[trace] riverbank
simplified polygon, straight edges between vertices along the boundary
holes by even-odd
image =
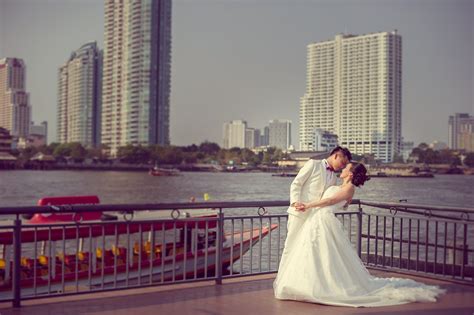
[[[456,166],[440,164],[427,165],[417,164],[406,164],[395,163],[375,166],[367,165],[370,177],[432,177],[432,175],[440,175],[444,174],[457,175],[474,175],[474,168],[462,166]],[[98,162],[88,162],[76,163],[72,162],[38,161],[25,164],[21,167],[13,165],[7,168],[0,168],[2,170],[73,170],[104,171],[148,171],[154,166],[149,164],[129,164],[116,161]],[[275,176],[288,177],[294,177],[298,172],[298,168],[287,166],[287,167],[268,165],[259,165],[255,166],[245,165],[234,165],[230,166],[214,164],[195,163],[193,164],[166,164],[160,165],[160,168],[169,169],[177,169],[183,172],[219,172],[234,173],[257,172],[267,172],[274,173]]]

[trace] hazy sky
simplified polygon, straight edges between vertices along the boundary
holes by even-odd
[[[251,127],[261,128],[272,119],[290,119],[293,123],[293,144],[298,145],[299,98],[305,93],[306,63],[306,47],[309,43],[332,39],[338,33],[363,34],[397,29],[402,38],[403,51],[402,64],[403,70],[402,133],[406,140],[430,142],[434,140],[447,141],[448,116],[456,112],[474,113],[473,89],[474,63],[474,1],[443,0],[313,1],[292,0],[228,1],[192,0],[173,2],[171,124],[171,143],[179,146],[207,140],[222,143],[222,125],[225,120],[245,119]],[[90,40],[96,40],[103,48],[103,2],[98,0],[0,0],[0,57],[22,57],[27,64],[27,86],[33,110],[32,118],[36,123],[46,119],[49,124],[49,142],[56,139],[57,69],[67,60],[71,52]]]

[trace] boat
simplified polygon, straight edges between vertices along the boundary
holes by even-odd
[[[282,173],[278,173],[272,174],[272,176],[277,177],[296,177],[297,175],[296,171],[295,173],[291,173],[281,172]]]
[[[31,256],[21,257],[21,275],[20,286],[24,297],[44,294],[59,293],[69,290],[93,290],[97,288],[108,288],[126,284],[130,285],[154,282],[162,282],[206,276],[216,270],[217,236],[217,213],[200,214],[194,217],[185,216],[173,220],[149,221],[120,221],[117,217],[115,222],[103,222],[103,214],[98,211],[79,217],[75,214],[52,214],[48,216],[38,214],[26,219],[21,232],[22,247],[27,248],[29,243]],[[224,237],[221,260],[223,270],[229,267],[279,225],[272,225],[233,233],[223,232]],[[13,239],[11,231],[0,232],[0,243],[4,257],[0,259],[0,298],[10,296],[12,291],[13,249]],[[98,196],[47,197],[40,200],[38,204],[65,205],[81,203],[98,203]],[[156,235],[164,235],[172,232],[174,237],[179,236],[176,242],[166,239],[156,241]],[[120,237],[125,240],[128,246],[121,245]],[[149,235],[148,240],[143,240],[144,233]],[[91,250],[83,251],[84,244]],[[112,242],[106,242],[106,238],[112,238]],[[42,245],[38,252],[37,248],[38,244]],[[73,245],[71,249],[67,243]]]
[[[153,176],[176,176],[180,175],[180,171],[177,169],[172,169],[160,168],[156,166],[152,168],[151,168],[148,173]]]
[[[384,172],[376,172],[378,173],[373,173],[368,175],[372,178],[434,178],[434,175],[430,172],[409,173],[393,174],[388,174]]]

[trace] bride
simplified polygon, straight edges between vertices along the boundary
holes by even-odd
[[[302,204],[297,210],[302,211],[311,211],[292,245],[291,254],[280,262],[278,274],[273,285],[276,299],[304,301],[330,305],[357,307],[371,307],[403,304],[418,301],[426,301],[435,302],[437,296],[445,291],[436,286],[429,286],[410,279],[394,278],[380,278],[370,275],[357,254],[348,238],[340,221],[335,217],[334,213],[342,208],[344,204],[350,203],[356,187],[363,185],[369,179],[366,174],[366,169],[362,163],[351,162],[343,170],[340,176],[343,181],[342,185],[329,187],[325,192],[321,200]]]

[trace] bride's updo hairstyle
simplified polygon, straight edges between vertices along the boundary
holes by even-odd
[[[352,184],[358,187],[363,185],[366,181],[370,180],[370,177],[365,174],[367,174],[367,170],[363,164],[361,163],[351,161],[351,166],[352,164],[351,171],[352,175],[353,173],[352,181],[351,179]]]

